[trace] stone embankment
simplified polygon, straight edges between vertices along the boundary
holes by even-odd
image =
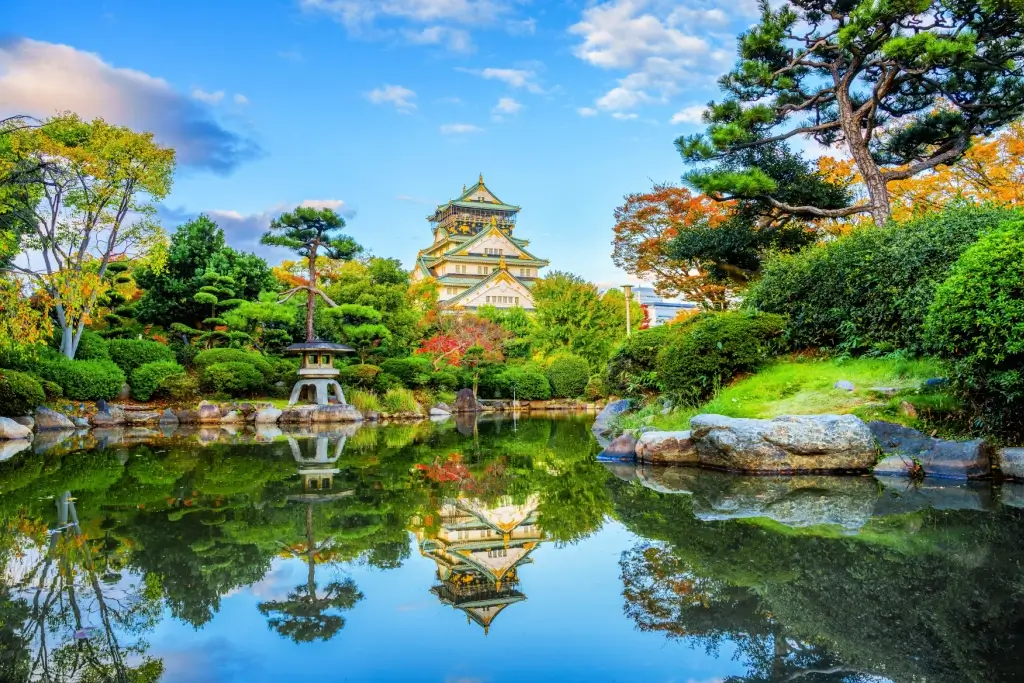
[[[961,481],[983,479],[995,474],[1004,478],[1024,480],[1024,448],[993,449],[985,440],[954,441],[939,439],[901,425],[878,421],[867,423],[852,415],[813,415],[783,416],[772,419],[748,419],[706,414],[691,418],[690,430],[672,432],[642,431],[638,434],[626,433],[609,442],[611,417],[628,409],[621,401],[609,405],[595,423],[594,430],[599,439],[604,438],[601,459],[611,461],[632,461],[653,465],[679,465],[756,474],[841,473],[865,473],[871,471],[882,477],[922,478]]]

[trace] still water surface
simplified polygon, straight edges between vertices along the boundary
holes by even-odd
[[[166,439],[98,432],[0,461],[0,680],[176,682],[343,681],[612,681],[862,683],[878,681],[956,683],[1024,680],[1024,519],[1013,488],[931,486],[907,490],[866,478],[745,478],[710,472],[640,469],[596,463],[588,418],[429,424],[311,433],[179,432]]]

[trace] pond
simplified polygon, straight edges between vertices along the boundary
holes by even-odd
[[[490,419],[312,432],[200,430],[162,434],[99,431],[45,443],[0,462],[0,681],[260,682],[297,680],[490,682],[517,681],[835,682],[994,682],[1024,680],[1024,512],[1011,504],[1024,498],[1011,488],[930,484],[909,490],[858,477],[754,478],[717,473],[601,464],[586,416],[557,419]]]

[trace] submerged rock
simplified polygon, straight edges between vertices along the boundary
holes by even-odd
[[[74,423],[65,415],[45,407],[40,407],[36,409],[35,418],[35,431],[58,430],[73,430],[75,427]]]
[[[689,430],[672,432],[648,431],[642,433],[636,447],[636,454],[638,462],[656,464],[694,464],[699,463],[699,458]]]
[[[632,433],[626,433],[613,440],[598,456],[598,460],[620,460],[633,461],[636,457],[637,438]]]
[[[847,380],[839,380],[834,383],[833,388],[839,390],[844,391],[851,392],[855,390],[855,385],[851,382]]]
[[[783,416],[769,420],[726,417],[706,414],[695,416],[691,421],[691,435],[701,464],[709,467],[748,472],[852,471],[867,470],[875,463],[876,455],[871,432],[860,419],[852,415],[809,415]]]
[[[990,448],[984,440],[979,439],[963,442],[949,441],[932,437],[906,426],[874,420],[867,425],[883,453],[888,456],[875,469],[876,474],[889,475],[907,474],[906,470],[900,470],[899,461],[918,463],[926,477],[942,478],[962,480],[982,478],[990,475]]]
[[[997,451],[997,460],[1002,474],[1006,477],[1018,480],[1024,480],[1024,448],[1018,447],[1016,448],[1002,448]]]

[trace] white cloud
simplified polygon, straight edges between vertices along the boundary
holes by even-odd
[[[0,40],[0,115],[24,114],[46,117],[60,111],[71,110],[88,119],[101,117],[112,123],[128,126],[135,130],[152,132],[158,142],[175,148],[179,163],[227,174],[241,163],[258,155],[260,151],[256,142],[223,127],[206,104],[174,89],[164,80],[136,70],[115,67],[105,62],[96,54],[78,50],[71,46],[24,39]]]
[[[321,209],[328,208],[342,214],[346,213],[344,209],[345,203],[343,200],[337,199],[308,199],[302,201],[299,206],[303,207]]]
[[[577,113],[582,117],[593,117],[598,114],[598,110],[590,107],[581,107],[577,109]]]
[[[300,0],[300,6],[303,10],[326,13],[350,28],[367,24],[379,17],[396,17],[426,22],[450,20],[468,24],[491,23],[510,11],[510,3],[497,0]]]
[[[497,114],[504,114],[513,115],[518,113],[524,106],[511,97],[504,97],[499,99],[497,105],[492,109],[492,113]]]
[[[441,45],[452,52],[463,53],[473,52],[475,48],[469,33],[464,30],[441,26],[432,26],[419,30],[408,30],[401,32],[408,42],[421,45]]]
[[[618,120],[634,120],[638,118],[638,114],[632,113],[614,112],[611,117]]]
[[[647,3],[640,0],[612,0],[586,9],[583,13],[583,20],[569,28],[569,32],[583,37],[583,43],[575,47],[574,54],[593,65],[604,68],[635,68],[650,56],[696,56],[707,51],[708,45],[702,38],[687,34],[650,13],[640,13]]]
[[[245,105],[249,104],[249,99],[244,95],[240,93],[235,93],[233,97],[233,101],[237,104],[241,105]]]
[[[532,93],[544,93],[543,88],[535,82],[536,74],[532,69],[494,68],[490,67],[479,70],[460,68],[456,69],[488,80],[497,80],[505,83],[513,88],[526,90]]]
[[[461,123],[452,123],[450,124],[444,124],[440,126],[440,133],[447,135],[458,135],[471,133],[482,132],[483,129],[473,124]]]
[[[207,92],[198,88],[194,88],[191,94],[194,99],[210,104],[216,104],[222,101],[225,95],[224,91]]]
[[[409,113],[413,111],[417,108],[416,104],[412,101],[416,96],[415,92],[402,86],[396,85],[384,85],[366,94],[367,99],[374,104],[391,104],[400,112],[405,113]]]
[[[683,123],[698,124],[702,123],[702,117],[707,107],[700,105],[693,105],[684,108],[674,114],[669,122],[672,124],[678,124]]]

